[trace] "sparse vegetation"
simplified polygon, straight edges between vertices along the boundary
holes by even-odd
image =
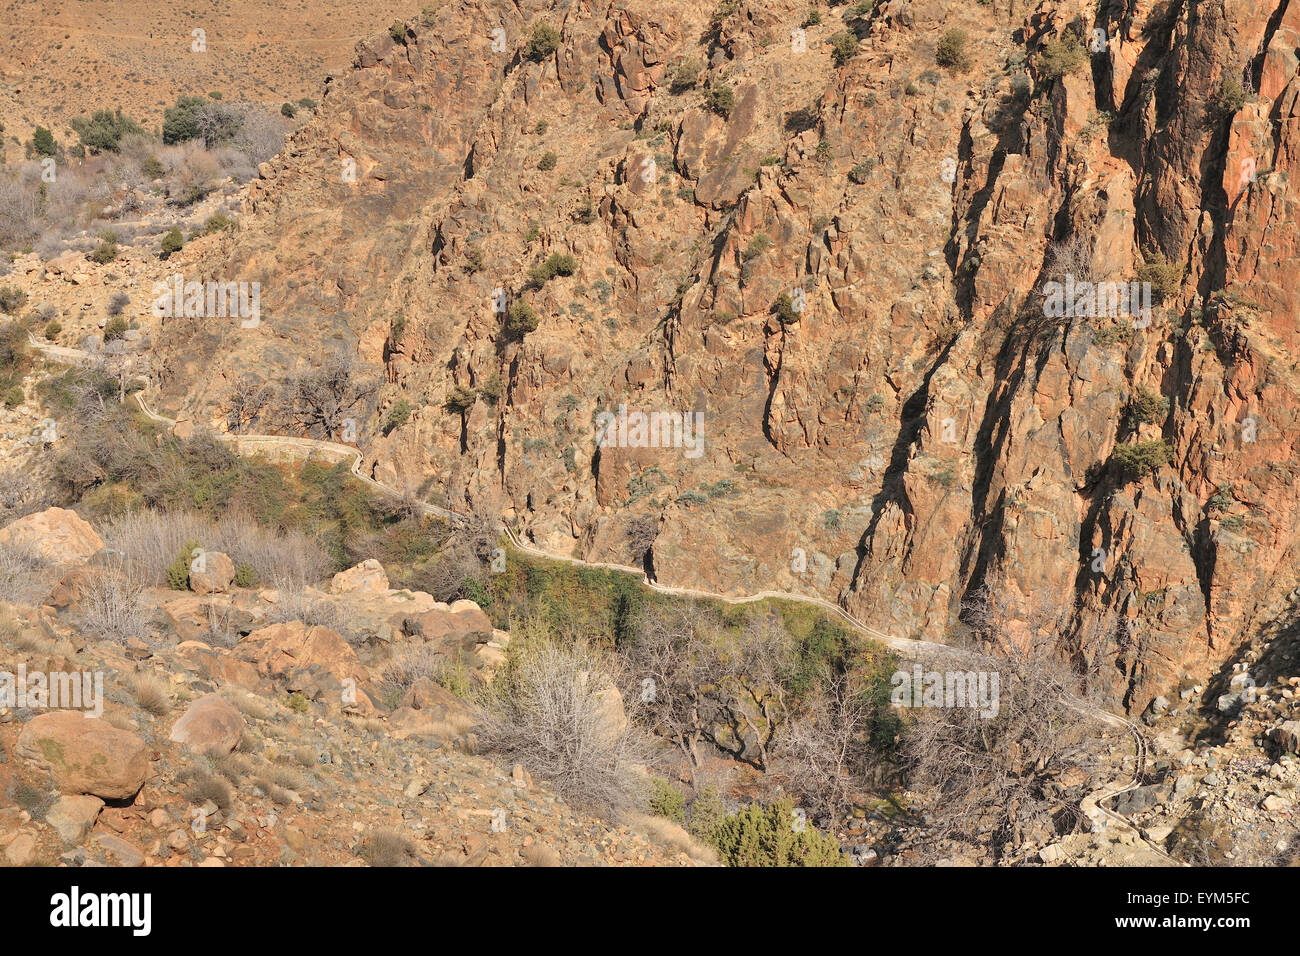
[[[935,60],[938,65],[947,68],[952,71],[963,71],[969,69],[971,64],[968,49],[969,36],[965,30],[954,26],[944,31],[936,47]]]
[[[538,22],[534,25],[526,47],[527,57],[535,62],[541,62],[556,52],[560,42],[560,34],[556,29],[546,22]]]

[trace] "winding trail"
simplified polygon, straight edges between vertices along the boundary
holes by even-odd
[[[838,617],[852,628],[898,653],[904,659],[927,663],[948,656],[961,656],[961,650],[947,645],[889,635],[853,617],[843,608],[818,596],[780,591],[766,591],[740,596],[666,585],[652,579],[642,568],[606,562],[594,562],[549,552],[523,542],[502,519],[501,524],[512,545],[522,552],[549,561],[556,561],[579,567],[612,571],[636,577],[646,588],[666,595],[711,600],[734,606],[773,599],[813,605]],[[1135,746],[1134,774],[1126,781],[1113,781],[1084,796],[1079,804],[1094,833],[1110,829],[1131,832],[1136,840],[1173,866],[1187,866],[1141,835],[1141,831],[1121,815],[1107,808],[1104,803],[1141,785],[1147,757],[1147,741],[1139,726],[1125,718],[1080,702],[1074,702],[1071,708],[1131,736]],[[234,447],[238,455],[250,456],[272,451],[318,454],[335,461],[352,460],[348,471],[361,482],[389,498],[403,498],[402,493],[364,473],[362,452],[354,446],[316,439],[274,435],[217,433],[218,439]],[[86,351],[39,342],[29,330],[30,344],[45,356],[67,363],[94,365],[104,358]],[[468,520],[468,516],[423,501],[416,504],[422,514],[439,516],[456,524]],[[142,390],[133,393],[140,409],[150,420],[170,428],[178,422],[154,411]],[[152,382],[141,374],[134,379],[145,383],[146,391]]]

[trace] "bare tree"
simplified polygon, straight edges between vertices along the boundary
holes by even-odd
[[[634,639],[621,649],[629,682],[625,687],[629,695],[637,694],[644,703],[646,718],[654,731],[677,747],[689,764],[692,773],[701,766],[700,744],[711,739],[711,716],[717,705],[709,698],[708,689],[724,676],[725,668],[718,652],[722,625],[716,614],[704,605],[692,601],[654,606],[643,618]]]
[[[319,366],[289,377],[280,394],[280,412],[295,426],[310,435],[316,434],[330,439],[340,434],[347,418],[360,418],[378,390],[380,382],[377,377],[361,377],[350,356],[336,352]]]
[[[738,641],[721,660],[723,664],[713,694],[721,720],[710,736],[715,743],[738,759],[752,764],[757,769],[767,771],[770,761],[769,754],[774,741],[789,715],[785,688],[793,662],[790,636],[775,616],[767,614],[749,619]]]
[[[242,433],[245,428],[255,423],[260,415],[271,401],[274,391],[270,385],[250,375],[244,374],[238,376],[233,380],[227,402],[227,426],[230,431],[237,434]]]
[[[820,686],[785,728],[775,769],[804,806],[816,813],[826,813],[834,824],[842,821],[853,800],[854,794],[873,784],[880,764],[880,754],[873,745],[872,736],[878,716],[878,708],[867,679],[857,671],[837,672],[829,670],[821,677]]]
[[[1089,773],[1098,763],[1103,741],[1102,724],[1094,717],[1102,684],[1095,675],[1077,671],[1080,660],[1098,666],[1103,654],[1070,655],[1069,624],[1074,608],[1041,605],[1028,611],[1005,604],[993,591],[983,590],[967,601],[965,616],[974,645],[946,665],[956,670],[996,672],[999,682],[997,715],[990,718],[973,706],[927,706],[915,709],[902,737],[902,754],[910,788],[929,795],[935,836],[980,846],[996,856],[1021,843],[1029,831],[1077,818],[1077,808],[1056,780],[1069,769]]]

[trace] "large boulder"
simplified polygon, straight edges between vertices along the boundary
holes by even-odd
[[[204,551],[200,559],[190,565],[189,584],[191,590],[198,594],[224,593],[230,589],[235,577],[235,567],[231,558],[222,552]]]
[[[58,711],[40,715],[30,721],[19,736],[16,747],[20,756],[50,771],[59,790],[66,794],[89,794],[108,800],[120,800],[134,797],[150,773],[149,750],[142,739],[134,734],[114,727],[102,719],[84,717],[80,712]]]
[[[208,694],[195,700],[173,727],[169,740],[185,745],[194,752],[224,756],[234,750],[243,735],[244,723],[241,713],[217,694]]]
[[[103,800],[94,795],[63,795],[46,814],[46,822],[56,830],[62,840],[68,844],[79,844],[91,830],[104,804]]]
[[[381,563],[374,559],[368,559],[353,567],[333,575],[330,586],[331,593],[341,594],[359,591],[377,593],[389,591],[389,580]]]
[[[1283,751],[1293,753],[1300,752],[1300,721],[1294,720],[1289,720],[1284,722],[1279,726],[1271,730],[1270,735],[1271,739],[1280,746]]]
[[[432,610],[406,617],[402,629],[409,635],[421,637],[426,641],[450,648],[457,646],[468,649],[478,644],[485,644],[493,639],[494,629],[489,618],[473,601],[459,600],[450,605],[438,603]]]
[[[104,547],[104,542],[91,526],[73,511],[60,508],[51,508],[18,519],[0,529],[0,545],[24,548],[33,552],[53,565],[65,565],[84,562]]]
[[[308,626],[302,622],[294,621],[272,625],[249,634],[237,647],[237,654],[256,665],[260,674],[282,681],[291,692],[300,691],[315,700],[333,698],[344,708],[366,714],[373,713],[374,707],[364,689],[369,680],[369,674],[352,647],[337,632],[322,626]]]

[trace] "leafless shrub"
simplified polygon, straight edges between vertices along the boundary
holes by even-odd
[[[287,135],[295,127],[292,122],[258,104],[239,104],[242,120],[240,128],[230,144],[243,155],[254,171],[258,165],[270,159],[282,149]]]
[[[1065,282],[1067,274],[1072,276],[1075,283],[1092,281],[1094,277],[1093,258],[1093,240],[1089,235],[1076,231],[1069,238],[1053,243],[1048,247],[1044,271],[1045,281]]]
[[[227,404],[227,421],[229,430],[237,434],[255,423],[274,395],[274,390],[269,384],[250,375],[240,375],[232,382]]]
[[[959,671],[988,671],[999,675],[998,714],[987,720],[976,707],[925,707],[914,710],[902,738],[902,755],[910,788],[926,795],[933,814],[933,831],[937,836],[981,847],[994,856],[1022,843],[1028,833],[1043,832],[1053,823],[1068,830],[1076,822],[1075,807],[1055,780],[1071,768],[1086,774],[1097,765],[1103,742],[1102,724],[1093,716],[1102,690],[1095,673],[1079,673],[1080,661],[1104,661],[1105,654],[1085,653],[1069,658],[1066,636],[1073,609],[1043,606],[1027,612],[1007,605],[987,589],[968,600],[965,616],[975,644],[949,666]]]
[[[27,469],[16,468],[0,473],[0,526],[49,507],[53,502],[53,494],[49,483],[39,478]]]
[[[107,312],[108,316],[112,317],[121,315],[131,300],[130,296],[123,292],[117,292],[111,297],[107,307]]]
[[[133,637],[147,640],[150,636],[150,613],[141,596],[143,588],[125,571],[115,568],[106,568],[89,576],[82,588],[78,609],[78,619],[81,630],[94,638],[122,643]]]
[[[268,614],[268,623],[302,622],[308,626],[322,626],[342,633],[345,625],[344,617],[338,605],[326,598],[314,595],[305,590],[288,587],[278,587],[279,598]]]
[[[30,604],[40,598],[48,583],[49,564],[40,553],[29,547],[16,544],[0,544],[0,600],[16,604]]]
[[[550,781],[560,795],[573,804],[616,814],[638,804],[645,783],[635,768],[647,758],[649,750],[620,705],[618,661],[586,644],[560,644],[535,620],[520,627],[520,648],[491,684],[484,737],[487,747]]]
[[[694,769],[701,766],[700,745],[710,739],[712,705],[707,692],[721,678],[723,668],[717,652],[722,626],[717,614],[704,605],[693,602],[674,602],[652,608],[640,623],[636,639],[622,650],[627,673],[634,675],[638,683],[648,680],[653,683],[654,693],[646,705],[646,719],[657,734],[673,743]]]
[[[167,171],[164,177],[164,188],[169,202],[175,205],[188,206],[200,200],[214,188],[221,177],[221,170],[209,152],[197,143],[187,143],[167,150],[162,160]]]
[[[29,174],[26,166],[10,175],[0,170],[0,248],[17,248],[37,237],[41,230],[39,222],[41,211],[39,171],[35,176]]]
[[[380,666],[379,671],[380,680],[387,684],[405,691],[418,681],[425,678],[432,678],[445,661],[445,657],[432,644],[421,644],[390,659]]]

